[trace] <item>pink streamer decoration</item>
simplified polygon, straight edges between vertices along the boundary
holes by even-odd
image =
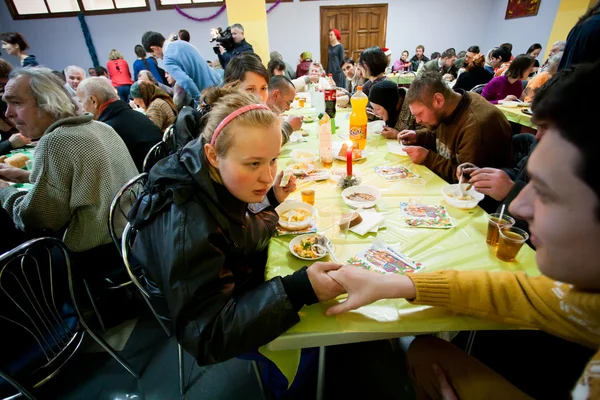
[[[226,8],[226,5],[223,5],[216,13],[211,16],[203,18],[200,18],[194,17],[190,15],[185,12],[177,5],[173,6],[177,12],[181,15],[189,19],[194,21],[201,22],[209,21],[214,19],[224,12]],[[266,13],[270,12],[277,6],[281,3],[281,0],[277,0],[272,6],[267,9]]]

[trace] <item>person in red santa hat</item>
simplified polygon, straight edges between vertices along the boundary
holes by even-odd
[[[392,73],[392,68],[391,61],[392,53],[390,49],[386,47],[385,46],[382,50],[386,56],[388,61],[388,65],[385,71],[386,74]]]
[[[341,35],[338,29],[331,29],[328,36],[329,40],[328,51],[328,58],[326,70],[327,75],[331,75],[337,87],[345,87],[346,79],[345,81],[345,76],[342,70],[342,66],[344,63],[344,46],[340,43],[341,39]]]

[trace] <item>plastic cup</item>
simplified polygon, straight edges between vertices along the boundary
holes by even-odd
[[[351,210],[341,209],[331,213],[332,217],[332,228],[333,233],[332,237],[337,238],[346,238],[347,236],[351,220],[352,220],[353,213]]]
[[[421,202],[427,182],[424,178],[411,178],[406,181],[413,187],[414,191],[413,195],[409,197],[409,203],[413,203],[418,204]]]
[[[305,107],[306,102],[306,98],[302,97],[300,97],[298,101],[300,107],[303,108]]]
[[[486,240],[486,244],[493,246],[497,246],[499,239],[499,230],[503,228],[508,228],[513,226],[515,222],[513,218],[507,215],[506,214],[502,216],[502,221],[499,220],[500,214],[498,213],[494,213],[489,215],[488,224],[488,228]]]
[[[311,189],[305,189],[301,191],[302,202],[304,202],[311,205],[314,205],[315,197],[315,191]]]
[[[513,227],[506,227],[499,230],[499,236],[497,256],[501,261],[510,262],[514,261],[524,243],[528,240],[529,236],[527,232],[519,228]]]
[[[329,156],[327,156],[321,157],[321,162],[323,167],[327,169],[328,169],[332,168],[333,162],[333,155]]]

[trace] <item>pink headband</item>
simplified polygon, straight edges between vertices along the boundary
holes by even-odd
[[[235,118],[242,114],[252,110],[262,109],[265,110],[271,110],[266,105],[260,104],[252,104],[245,106],[236,110],[219,123],[212,137],[210,144],[214,145],[218,136],[225,126],[231,122]]]

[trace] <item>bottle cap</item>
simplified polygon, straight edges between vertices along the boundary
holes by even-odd
[[[362,86],[357,86],[356,90],[358,91],[362,91],[363,86],[362,88]]]

